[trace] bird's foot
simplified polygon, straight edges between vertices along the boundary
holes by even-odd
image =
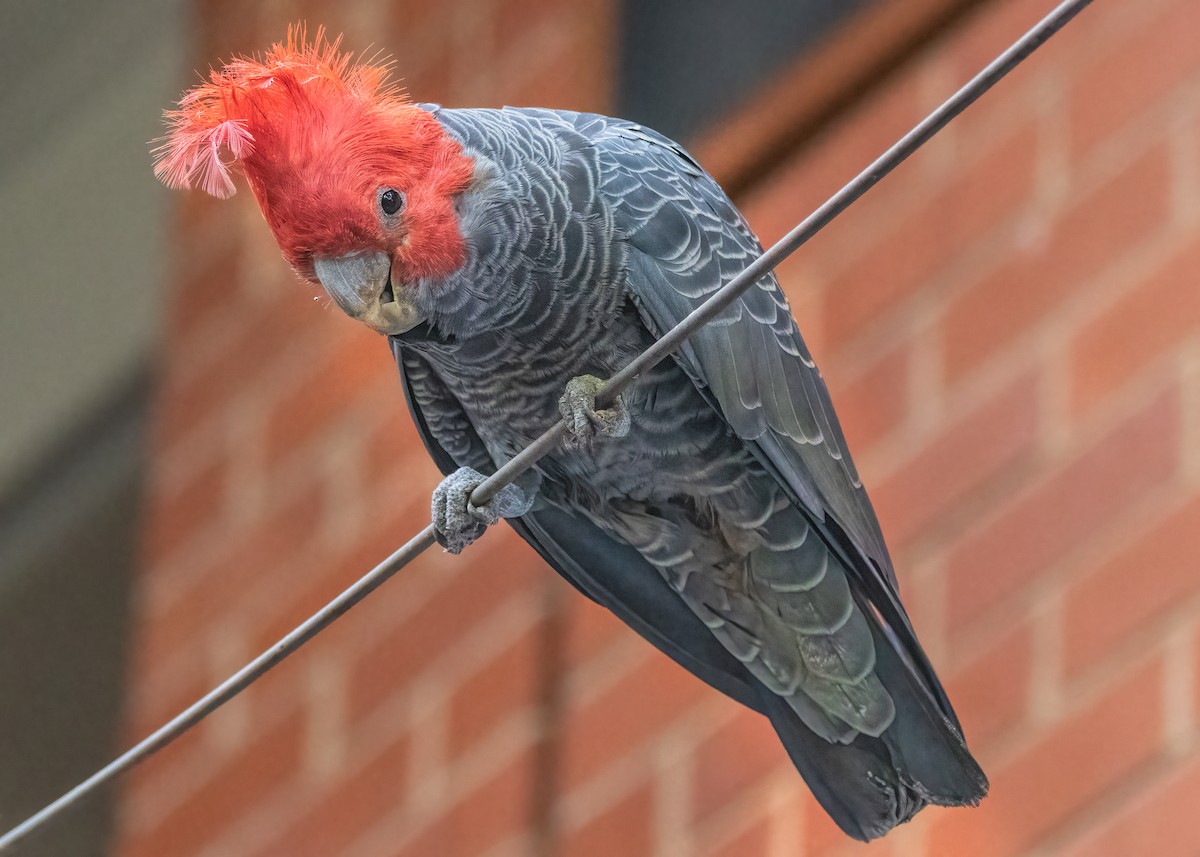
[[[433,493],[431,506],[432,520],[438,542],[451,554],[458,554],[482,535],[487,528],[502,518],[518,517],[529,511],[533,504],[533,496],[514,483],[501,488],[487,503],[477,506],[470,501],[471,494],[487,477],[472,468],[462,467],[442,480]]]
[[[570,434],[568,444],[577,448],[589,449],[598,436],[625,437],[631,428],[631,418],[625,406],[622,396],[618,395],[606,409],[596,409],[596,397],[604,382],[599,378],[586,374],[574,378],[568,382],[564,393],[559,402],[559,409]]]

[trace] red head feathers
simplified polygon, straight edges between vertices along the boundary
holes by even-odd
[[[387,79],[387,67],[355,62],[319,30],[313,43],[307,43],[302,29],[292,27],[284,44],[276,44],[260,59],[238,58],[210,74],[209,81],[187,92],[174,110],[166,112],[169,134],[155,150],[157,176],[172,188],[197,186],[217,197],[228,197],[235,192],[230,166],[239,163],[285,256],[301,274],[313,280],[313,255],[339,255],[367,250],[383,250],[392,255],[405,280],[448,274],[462,264],[464,251],[452,200],[469,183],[474,165],[431,114],[411,104]],[[381,188],[395,188],[405,196],[403,216],[394,222],[381,222],[376,203]]]

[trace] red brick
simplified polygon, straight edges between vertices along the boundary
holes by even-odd
[[[1126,28],[1125,37],[1104,53],[1092,53],[1091,62],[1074,74],[1067,99],[1071,126],[1072,160],[1078,160],[1091,146],[1124,128],[1129,128],[1140,116],[1186,81],[1200,79],[1200,61],[1194,49],[1200,29],[1200,5],[1186,0],[1159,4],[1159,11],[1143,24]]]
[[[1115,553],[1094,571],[1074,582],[1066,592],[1064,624],[1064,665],[1069,673],[1075,673],[1102,660],[1109,652],[1134,633],[1151,625],[1200,590],[1200,577],[1196,573],[1196,558],[1200,553],[1200,497],[1194,499],[1159,521],[1125,548]]]
[[[1195,240],[1171,257],[1156,271],[1125,294],[1079,332],[1071,344],[1071,404],[1076,413],[1086,412],[1105,396],[1120,389],[1137,376],[1147,364],[1189,339],[1195,341],[1200,333],[1200,289],[1196,289],[1196,273],[1200,268],[1200,240]]]
[[[577,14],[596,4],[572,4],[558,7],[567,13],[559,16],[563,20],[543,31],[536,53],[524,53],[518,68],[522,77],[505,86],[505,97],[511,104],[559,109],[603,111],[608,100],[609,83],[602,75],[607,63],[609,38],[605,27],[595,31],[564,25],[573,18],[582,17],[585,24],[590,17]]]
[[[171,783],[179,770],[196,769],[206,774],[211,764],[213,734],[218,728],[216,718],[209,716],[155,755],[154,763],[137,765],[120,778],[121,798],[131,806],[157,803],[165,783]],[[127,718],[124,731],[128,733],[119,737],[119,749],[123,750],[148,736],[212,689],[211,685],[197,680],[196,687],[183,690],[171,688],[170,693],[177,701],[173,704],[164,704],[163,696],[130,700],[135,708],[134,719]],[[138,818],[139,826],[144,829],[152,826],[146,818]],[[152,719],[146,714],[155,707],[161,711]],[[191,672],[199,678],[200,673],[197,668]]]
[[[693,818],[699,823],[712,815],[781,766],[791,769],[791,764],[775,732],[766,718],[756,712],[739,707],[733,719],[697,747],[694,754],[695,781],[693,791]]]
[[[1200,681],[1194,680],[1192,707],[1190,713],[1191,724],[1193,731],[1200,727]],[[1200,629],[1196,629],[1195,644],[1192,652],[1190,665],[1193,675],[1200,675]]]
[[[568,788],[573,788],[599,773],[609,764],[639,750],[646,743],[654,741],[669,724],[683,716],[689,707],[704,699],[715,699],[718,695],[701,681],[659,653],[648,651],[646,659],[597,698],[569,712],[563,745],[563,783]]]
[[[528,42],[529,35],[552,19],[561,18],[561,8],[559,4],[543,0],[499,0],[494,5],[493,13],[496,42],[500,47]]]
[[[196,250],[204,250],[208,247],[198,247],[199,242],[195,241],[195,236],[204,234],[211,229],[213,223],[225,223],[229,218],[231,213],[228,201],[220,200],[203,193],[184,193],[174,195],[171,230],[171,243],[176,246],[182,257],[196,255]],[[187,278],[173,269],[171,281],[174,288],[179,289]]]
[[[1004,857],[1029,853],[1038,842],[1124,780],[1158,753],[1162,740],[1162,665],[1158,660],[1139,667],[1110,688],[1102,696],[1046,732],[1033,745],[1007,765],[991,771],[992,791],[978,809],[943,814],[931,828],[929,846],[932,854],[969,854],[973,857]]]
[[[1127,857],[1131,855],[1153,855],[1157,857],[1192,857],[1200,852],[1200,826],[1195,823],[1196,794],[1200,794],[1200,760],[1193,758],[1180,767],[1154,779],[1151,783],[1142,787],[1120,806],[1097,819],[1094,825],[1076,842],[1061,852],[1064,857]]]
[[[771,844],[771,825],[769,817],[757,821],[730,841],[710,852],[701,852],[711,857],[771,857],[772,853]]]
[[[510,533],[504,533],[509,538],[497,538],[501,533],[490,533],[487,538],[490,544],[481,542],[472,547],[469,562],[465,555],[460,569],[448,573],[449,579],[417,613],[400,622],[386,635],[357,656],[349,671],[349,703],[353,719],[357,720],[427,670],[436,668],[439,656],[463,637],[467,632],[517,593],[528,590],[546,571],[540,561]]]
[[[197,533],[217,522],[224,507],[231,473],[231,462],[226,456],[218,454],[169,494],[155,492],[149,503],[144,523],[143,561],[152,567],[164,561],[180,546]]]
[[[565,656],[567,664],[576,665],[584,662],[616,641],[626,639],[634,633],[610,611],[572,589],[563,595],[566,620]]]
[[[1087,286],[1096,275],[1141,241],[1160,230],[1168,217],[1169,173],[1166,148],[1158,144],[1134,160],[1122,172],[1076,202],[1035,245],[1014,247],[1005,263],[950,302],[943,319],[943,348],[946,378],[955,382],[981,365],[1022,334],[1038,326],[1064,300]]]
[[[283,35],[278,24],[273,20],[243,18],[239,19],[233,13],[241,7],[229,0],[198,0],[196,5],[197,23],[197,43],[192,48],[208,62],[215,56],[247,55],[263,48],[265,42],[281,39]],[[244,183],[240,183],[241,190],[245,193]]]
[[[989,524],[967,536],[949,552],[946,563],[949,583],[950,620],[952,628],[959,629],[1043,572],[1056,561],[1110,523],[1141,496],[1167,480],[1179,464],[1180,405],[1178,392],[1172,389],[1039,484],[1021,494]]]
[[[477,670],[461,682],[449,701],[449,740],[452,757],[456,757],[484,738],[519,710],[538,706],[539,674],[545,667],[545,628],[540,624],[534,626],[493,656]]]
[[[183,653],[172,661],[171,666],[175,672],[172,680],[156,687],[155,693],[135,692],[127,696],[123,739],[120,743],[124,746],[141,740],[209,692],[216,683],[205,662],[204,653],[197,647]],[[138,630],[131,644],[129,656],[132,674],[140,678],[161,673],[163,660],[159,654],[144,643],[144,624]],[[140,772],[153,770],[153,766],[143,766],[135,769]]]
[[[253,740],[233,750],[228,758],[213,766],[193,793],[182,803],[166,814],[132,846],[134,853],[150,855],[179,853],[181,842],[197,851],[270,796],[272,792],[295,780],[301,769],[304,726],[303,714],[298,711],[287,716]]]
[[[287,568],[291,562],[311,551],[316,526],[323,516],[325,499],[323,485],[309,485],[299,490],[270,515],[239,532],[223,533],[225,543],[207,566],[196,574],[189,589],[176,595],[165,609],[149,618],[143,644],[166,660],[183,647],[196,644],[203,632],[261,580]]]
[[[290,365],[304,349],[303,344],[336,319],[331,313],[316,305],[303,293],[292,295],[283,294],[281,286],[279,299],[269,305],[242,304],[235,321],[236,329],[220,352],[202,366],[178,366],[163,380],[155,407],[155,436],[158,447],[164,455],[172,455],[172,446],[202,424],[230,410],[238,402],[251,397],[258,399],[273,395],[263,378],[280,366]]]
[[[865,450],[901,426],[908,416],[910,388],[911,345],[904,343],[885,353],[852,379],[831,385],[836,409],[851,449],[858,451]]]
[[[387,383],[381,385],[380,401],[373,401],[370,406],[379,419],[377,425],[358,440],[361,472],[361,488],[364,497],[371,498],[381,495],[386,499],[394,495],[396,486],[405,485],[413,495],[424,494],[422,516],[428,516],[428,497],[441,479],[441,475],[428,454],[405,404],[402,389],[397,379],[392,390],[387,389]]]
[[[521,752],[500,771],[437,818],[435,822],[399,852],[397,857],[478,857],[499,843],[528,827],[533,819],[534,770],[532,755]]]
[[[200,269],[190,272],[173,292],[168,308],[167,324],[171,337],[178,337],[186,344],[194,331],[199,331],[215,317],[230,310],[232,306],[244,299],[240,287],[243,251],[231,242],[231,246],[223,253],[205,256]]]
[[[956,176],[920,210],[905,218],[876,244],[860,247],[852,264],[830,283],[831,298],[825,304],[828,335],[836,342],[848,341],[920,290],[933,278],[938,268],[982,237],[1032,195],[1036,155],[1037,137],[1034,126],[1028,125],[1015,129],[1006,139]]]
[[[359,325],[339,331],[339,340],[330,354],[319,362],[310,360],[310,370],[300,385],[271,408],[266,433],[265,447],[270,466],[275,466],[284,457],[295,453],[321,432],[336,423],[350,419],[349,406],[369,390],[378,389],[380,397],[390,395],[393,400],[402,393],[392,379],[396,370],[384,339]],[[346,318],[343,323],[349,326],[354,324]]]
[[[953,62],[954,80],[964,83],[984,68],[1012,43],[1046,15],[1048,8],[1042,0],[1004,0],[978,9],[964,24],[947,47],[947,55]],[[1076,35],[1078,19],[1055,36],[1049,49],[1037,51],[1004,79],[1003,83],[989,92],[986,99],[969,110],[951,125],[951,133],[962,126],[963,119],[968,122],[979,117],[979,112],[995,108],[996,102],[1015,94],[1025,97],[1021,83],[1044,78],[1048,68],[1060,68],[1064,56],[1070,53],[1067,43]]]
[[[456,97],[456,80],[460,73],[451,50],[452,39],[443,33],[432,34],[428,41],[430,45],[436,48],[434,55],[423,61],[415,61],[411,67],[406,64],[402,81],[406,91],[416,100],[440,103]]]
[[[257,599],[251,606],[253,613],[249,621],[249,646],[254,651],[260,651],[271,645],[388,557],[428,523],[428,500],[418,495],[403,504],[381,503],[371,510],[370,528],[357,539],[336,549],[326,544],[302,546],[302,551],[277,565],[275,573],[286,576],[286,582],[280,584],[274,597],[268,600]],[[324,632],[331,645],[344,644],[350,639],[371,633],[360,625],[362,620],[337,621]],[[401,587],[421,562],[419,558],[415,564],[400,572],[389,587]]]
[[[440,57],[452,55],[451,46],[446,37],[451,34],[454,26],[455,4],[432,4],[422,0],[396,0],[388,4],[389,23],[393,32],[388,44],[409,43],[415,56],[410,62],[415,65],[420,58],[430,53]],[[433,97],[423,91],[419,90],[410,93],[418,102]],[[406,86],[409,78],[409,57],[406,52],[404,74]]]
[[[945,531],[953,528],[955,514],[970,497],[1030,457],[1037,440],[1038,420],[1038,380],[1033,375],[1021,375],[971,411],[945,427],[923,444],[918,452],[870,492],[889,544],[902,546],[931,531]]]
[[[825,352],[825,338],[821,323],[824,316],[822,305],[825,298],[825,293],[811,267],[808,259],[798,254],[789,258],[776,269],[776,275],[788,301],[790,309],[800,329],[804,342],[819,365]]]
[[[789,159],[770,180],[748,189],[741,207],[765,244],[770,244],[781,238],[866,167],[923,117],[921,94],[911,77],[905,76],[887,81],[879,92],[873,93],[868,103],[841,120],[841,124]],[[847,245],[858,245],[865,226],[869,228],[879,216],[893,212],[920,181],[921,175],[915,161],[909,161],[823,230],[797,255],[840,258]]]
[[[296,820],[288,825],[282,836],[257,853],[259,857],[275,857],[279,855],[320,857],[343,853],[348,845],[372,825],[403,812],[410,747],[408,735],[403,734],[374,748],[372,756],[359,770],[349,772],[349,776],[335,780],[319,799],[306,807]]]
[[[997,637],[983,650],[953,672],[944,673],[946,689],[961,723],[969,744],[976,753],[1020,721],[1027,710],[1033,662],[1036,656],[1031,625],[1026,622]]]
[[[578,829],[565,834],[556,853],[562,857],[607,857],[649,855],[654,853],[653,815],[654,803],[653,794],[648,786],[643,786]]]
[[[247,608],[253,610],[250,619],[252,627],[248,629],[248,648],[254,652],[260,652],[273,645],[288,633],[331,601],[373,566],[353,566],[339,562],[322,552],[306,553],[286,564],[287,580],[281,582],[267,603],[257,600]],[[330,574],[314,569],[331,569]]]

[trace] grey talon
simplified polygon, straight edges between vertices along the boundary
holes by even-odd
[[[475,488],[484,481],[485,477],[473,468],[461,468],[445,478],[434,490],[431,501],[431,516],[438,542],[451,554],[457,554],[481,536],[486,529],[487,524],[478,520],[469,512],[469,497]]]
[[[605,382],[596,376],[586,374],[570,379],[559,402],[559,410],[567,425],[573,444],[585,447],[590,446],[597,436],[622,437],[627,435],[631,427],[631,419],[622,397],[618,395],[606,409],[596,409],[596,397]]]
[[[470,501],[470,495],[488,477],[473,468],[462,467],[442,480],[432,493],[431,516],[438,542],[451,554],[457,554],[480,537],[490,525],[503,518],[518,517],[528,512],[532,505],[532,497],[513,483],[500,489],[487,503],[477,506]]]

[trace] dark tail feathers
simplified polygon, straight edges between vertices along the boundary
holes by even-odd
[[[898,654],[878,627],[874,628],[877,657],[876,673],[895,702],[896,716],[891,726],[878,738],[860,734],[849,744],[830,744],[806,727],[786,701],[762,687],[763,705],[790,756],[819,802],[848,836],[865,841],[882,836],[929,804],[950,806],[975,805],[986,795],[989,782],[967,748],[958,730],[942,710],[933,693]]]

